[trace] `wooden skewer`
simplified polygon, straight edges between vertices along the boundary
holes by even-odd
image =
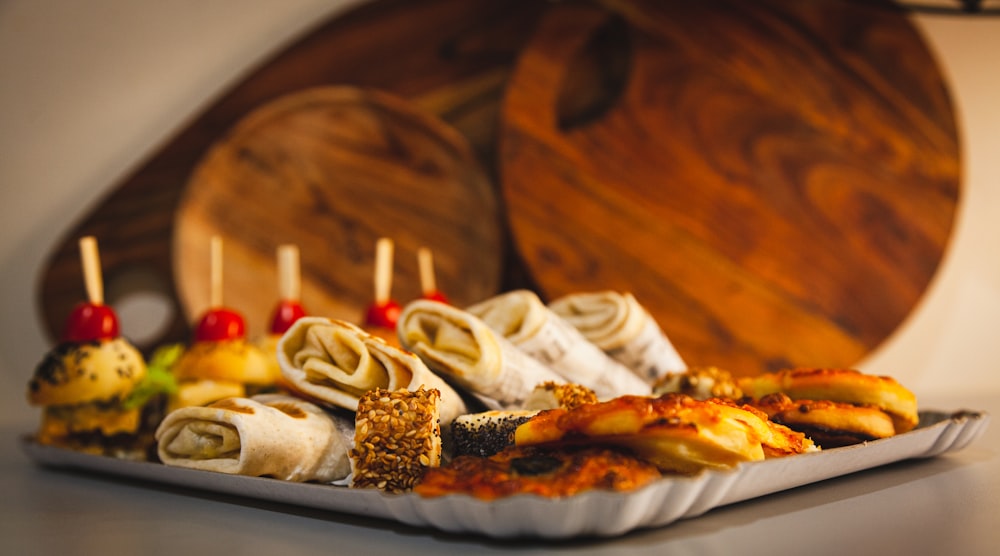
[[[104,303],[102,274],[96,238],[92,236],[85,236],[79,240],[79,245],[81,257],[86,292],[90,303],[97,305],[101,305]]]
[[[387,238],[380,238],[376,244],[376,251],[374,283],[375,304],[382,304],[390,300],[392,277],[393,253],[394,245],[391,239]]]
[[[210,246],[210,308],[215,308],[222,307],[223,300],[222,295],[222,276],[223,270],[222,263],[222,238],[218,236],[212,236]]]
[[[421,287],[421,291],[425,294],[429,294],[437,291],[435,274],[433,264],[433,256],[429,248],[421,247],[417,253],[418,257],[419,273]]]
[[[287,244],[279,246],[277,251],[279,276],[279,299],[290,301],[299,301],[301,288],[299,256],[299,251],[296,245]]]

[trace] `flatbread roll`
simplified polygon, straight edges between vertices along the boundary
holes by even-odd
[[[335,423],[334,418],[315,405],[295,397],[281,394],[268,394],[247,398],[228,398],[203,407],[188,406],[172,412],[161,422],[156,432],[158,456],[165,465],[240,475],[267,476],[287,481],[304,482],[309,481],[330,482],[346,478],[351,470],[349,455],[351,436]]]
[[[620,293],[612,291],[572,294],[556,299],[549,304],[549,308],[580,331],[586,338],[648,382],[653,383],[668,373],[685,371],[687,366],[671,342],[648,311],[639,303],[631,293]]]
[[[592,389],[599,399],[605,400],[624,395],[651,395],[651,385],[584,337],[582,333],[546,306],[534,292],[522,289],[501,294],[467,308],[468,312],[476,316],[496,332],[502,335],[527,354],[541,361],[568,381]]]
[[[313,316],[299,318],[278,341],[277,354],[283,377],[290,388],[318,401],[356,412],[359,400],[366,392],[380,388],[388,390],[406,389],[414,391],[421,387],[438,390],[441,394],[440,414],[442,426],[446,426],[456,417],[468,411],[460,395],[439,376],[432,372],[422,360],[412,353],[394,346],[348,322]]]
[[[519,409],[537,385],[547,382],[565,383],[564,379],[542,363],[526,354],[471,313],[441,302],[426,300],[410,302],[404,309],[396,326],[403,347],[415,353],[432,369],[456,382],[475,396],[491,409]]]

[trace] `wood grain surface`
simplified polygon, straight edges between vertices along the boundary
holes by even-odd
[[[310,88],[281,97],[251,112],[211,148],[193,172],[178,207],[175,228],[175,281],[182,304],[198,315],[210,307],[210,237],[218,236],[224,240],[224,301],[233,300],[250,323],[258,324],[257,335],[264,332],[277,298],[276,250],[283,242],[297,245],[302,255],[302,292],[310,313],[362,323],[364,306],[374,299],[374,258],[376,239],[385,236],[395,241],[391,295],[402,303],[420,296],[417,256],[419,247],[431,248],[436,272],[454,300],[479,300],[498,291],[502,267],[500,212],[494,190],[465,137],[437,118],[392,94],[347,86]]]
[[[117,293],[148,290],[163,296],[173,311],[163,331],[140,346],[144,350],[163,342],[188,340],[191,320],[201,307],[189,307],[181,298],[174,265],[202,264],[200,252],[190,253],[175,244],[177,213],[192,173],[210,149],[251,112],[283,96],[314,87],[341,85],[382,90],[402,98],[418,109],[435,116],[466,137],[488,176],[494,172],[496,126],[500,101],[513,62],[547,3],[530,0],[495,2],[488,0],[379,0],[364,4],[317,26],[300,39],[275,54],[221,96],[121,182],[110,185],[108,194],[87,217],[72,225],[45,262],[37,291],[38,303],[51,338],[57,337],[72,306],[84,298],[77,241],[84,234],[98,237],[110,304],[114,304]],[[365,267],[363,248],[372,229],[352,241],[358,248],[350,253],[302,251],[303,280],[313,283],[339,279],[326,277],[347,255],[350,269]],[[441,253],[438,281],[443,290],[455,289],[455,302],[474,301],[462,297],[489,288],[493,278],[480,285],[460,285],[481,257],[462,267]],[[496,258],[506,261],[513,256],[508,239],[502,238],[501,253],[482,253],[485,270],[473,272],[481,277]],[[256,246],[260,276],[270,276],[274,271],[268,243]],[[369,301],[365,298],[353,298],[345,292],[330,291],[323,296],[336,298],[354,313]],[[265,287],[249,299],[233,291],[225,294],[226,305],[238,308],[272,292]],[[398,258],[404,274],[394,283],[403,290],[412,263],[402,249]],[[455,254],[466,250],[459,229],[454,236]],[[515,275],[516,264],[504,264],[505,277]],[[366,278],[357,291],[370,289],[371,279]],[[282,226],[294,230],[300,223],[291,221]],[[251,321],[251,328],[258,331],[265,324]],[[440,243],[431,247],[445,252],[450,248]],[[303,301],[307,306],[314,301],[308,291]],[[235,255],[235,248],[223,251]]]
[[[76,240],[82,235],[98,236],[109,296],[126,275],[147,271],[176,309],[170,324],[148,345],[185,339],[209,289],[202,286],[207,234],[226,234],[226,305],[249,309],[251,330],[259,331],[263,298],[271,302],[275,243],[301,242],[306,305],[337,316],[358,315],[369,300],[374,236],[397,235],[395,291],[404,298],[415,285],[415,244],[429,242],[438,255],[439,284],[460,306],[495,291],[528,286],[547,299],[574,292],[605,289],[630,290],[647,306],[690,364],[715,364],[743,374],[794,365],[853,366],[892,335],[920,302],[946,253],[960,195],[960,146],[946,82],[925,42],[904,13],[888,2],[843,0],[684,1],[376,0],[321,24],[237,83],[121,183],[53,250],[38,287],[39,304],[53,337],[73,305],[84,297]],[[273,107],[320,86],[388,94],[402,103],[352,104],[356,124],[380,113],[392,116],[362,133],[340,137],[334,116],[323,108],[276,116]],[[441,172],[427,179],[406,172],[414,152],[380,149],[380,163],[362,168],[348,160],[412,123],[417,112],[438,121],[400,143],[431,153]],[[406,202],[418,210],[436,195],[444,195],[457,219],[441,220],[441,213],[403,215]],[[446,127],[465,138],[481,170],[449,148]],[[330,180],[343,172],[360,181],[308,186],[310,174]],[[320,217],[319,233],[308,232],[304,215]],[[419,186],[427,190],[408,200],[393,195]],[[257,132],[245,122],[270,113]],[[486,217],[473,218],[460,207],[473,205]],[[375,198],[376,189],[351,189],[376,182],[386,190]],[[248,157],[212,150],[244,147]],[[264,197],[283,196],[273,209]]]
[[[514,241],[540,293],[549,299],[574,292],[609,289],[632,291],[652,313],[690,365],[720,365],[740,375],[797,365],[852,366],[887,339],[915,308],[934,276],[947,247],[959,198],[960,150],[948,91],[931,52],[906,16],[885,4],[830,0],[803,2],[789,0],[674,2],[623,0],[592,5],[561,2],[545,14],[511,76],[502,110],[499,167]]]

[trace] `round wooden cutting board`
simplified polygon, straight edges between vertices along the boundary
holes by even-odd
[[[589,4],[558,3],[543,18],[514,68],[502,107],[499,168],[510,223],[519,253],[544,297],[604,289],[632,291],[660,323],[689,365],[717,365],[742,375],[792,366],[852,366],[892,334],[918,304],[946,251],[959,197],[960,157],[955,121],[946,86],[931,53],[905,14],[885,3],[838,0],[796,0],[672,2],[625,0]]]
[[[162,343],[189,340],[192,320],[209,295],[207,235],[216,231],[224,235],[224,295],[227,306],[246,311],[251,331],[261,330],[261,307],[276,300],[274,246],[279,242],[300,242],[304,284],[303,301],[311,312],[345,316],[356,315],[373,295],[370,263],[376,235],[385,234],[397,241],[393,293],[402,302],[416,290],[414,245],[423,241],[434,251],[438,285],[457,303],[470,303],[503,287],[495,274],[497,260],[511,258],[506,236],[499,252],[493,251],[492,235],[503,223],[497,212],[496,179],[491,179],[493,200],[485,200],[476,170],[443,126],[412,115],[414,109],[443,121],[468,140],[486,174],[493,178],[497,114],[508,74],[535,21],[549,4],[532,0],[421,0],[380,0],[362,3],[318,25],[259,65],[194,118],[122,181],[82,220],[70,226],[48,257],[37,287],[38,303],[51,337],[57,338],[70,311],[84,296],[77,240],[89,234],[98,238],[108,302],[115,306],[131,299],[151,297],[166,304],[162,320],[152,311],[133,312],[134,321],[123,317],[122,331],[147,351]],[[303,102],[287,113],[268,108],[269,120],[256,129],[240,127],[250,113],[284,97],[315,88],[341,85],[386,92],[409,103],[360,98],[336,108],[328,97],[311,109]],[[214,144],[237,141],[257,158],[206,158]],[[221,192],[190,190],[194,170],[203,165],[198,184],[208,183],[210,173],[225,183]],[[309,210],[297,205],[311,194],[318,206]],[[340,221],[315,224],[319,214],[337,217]],[[350,118],[346,124],[333,121],[333,109]],[[408,162],[424,164],[405,174],[399,167]],[[404,207],[426,212],[422,215],[403,215]],[[464,227],[475,219],[478,231],[471,233]],[[418,183],[426,189],[403,198]],[[283,147],[272,142],[279,137],[292,142]],[[439,234],[452,225],[447,243]],[[372,190],[356,191],[360,184],[372,185]],[[297,219],[277,222],[277,214]],[[358,167],[363,159],[371,162],[371,168]],[[247,284],[252,269],[256,285]],[[307,152],[286,152],[300,146]],[[375,201],[376,191],[387,196]]]
[[[223,296],[237,301],[255,333],[262,333],[278,298],[276,249],[285,242],[300,247],[303,298],[310,313],[360,323],[374,295],[375,243],[380,236],[394,240],[393,296],[402,304],[421,295],[416,250],[428,246],[433,252],[437,280],[452,300],[468,303],[486,297],[499,288],[502,259],[499,207],[494,190],[465,137],[435,117],[386,92],[345,86],[307,89],[279,98],[251,112],[208,151],[193,173],[178,207],[174,229],[175,284],[190,321],[210,306],[210,237],[223,238]]]

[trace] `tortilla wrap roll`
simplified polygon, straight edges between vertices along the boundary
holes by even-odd
[[[248,476],[269,476],[277,479],[299,482],[330,482],[346,478],[351,470],[349,455],[353,434],[347,425],[335,423],[335,418],[314,404],[292,396],[281,394],[266,394],[248,398],[229,398],[204,406],[190,406],[178,409],[167,415],[156,430],[157,448],[160,459],[166,465]]]
[[[402,345],[425,361],[430,368],[465,388],[491,409],[515,409],[520,407],[538,384],[549,382],[565,383],[564,379],[541,362],[529,356],[472,314],[451,305],[431,300],[417,300],[406,305],[396,326]]]
[[[299,318],[278,341],[277,354],[283,377],[289,388],[320,402],[356,412],[361,396],[373,389],[395,390],[404,389],[415,391],[421,387],[440,390],[441,396],[440,422],[445,427],[456,417],[467,412],[465,403],[458,393],[413,353],[394,346],[348,322],[313,316]]]
[[[549,308],[579,330],[583,335],[613,358],[623,364],[649,383],[653,383],[667,374],[687,370],[686,364],[656,321],[631,293],[621,293],[613,291],[571,294],[557,299],[549,303]]]
[[[569,382],[591,388],[599,399],[605,400],[624,395],[651,395],[651,385],[586,338],[579,330],[546,306],[533,291],[521,289],[501,294],[469,307],[467,311],[476,316],[527,354],[541,361]]]

